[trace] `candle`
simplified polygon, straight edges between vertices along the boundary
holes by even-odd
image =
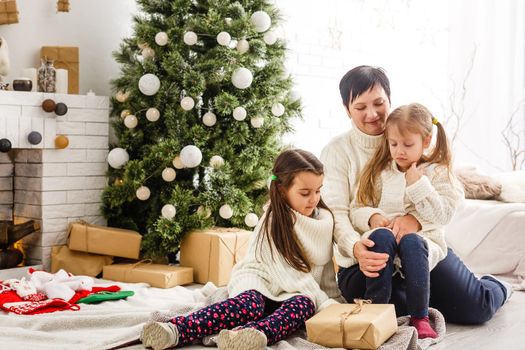
[[[31,91],[37,91],[37,72],[36,68],[26,68],[22,69],[22,77],[30,79],[32,82],[32,87]]]
[[[56,69],[56,93],[60,93],[67,94],[68,92],[68,71],[65,69]]]

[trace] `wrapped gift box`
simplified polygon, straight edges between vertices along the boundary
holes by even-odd
[[[144,282],[149,284],[154,287],[163,288],[169,288],[181,285],[193,283],[193,269],[189,267],[185,267],[146,263],[143,262],[132,264],[117,264],[104,266],[103,271],[103,278],[111,280],[132,283]]]
[[[68,94],[79,94],[79,48],[77,47],[45,46],[41,48],[41,58],[45,58],[54,59],[54,68],[62,68],[68,70]]]
[[[103,269],[103,266],[112,264],[113,258],[110,256],[99,255],[75,251],[70,250],[67,246],[64,245],[60,246],[53,246],[51,253],[51,273],[54,273],[61,269],[62,269],[75,275],[83,275],[95,277],[101,273]]]
[[[376,349],[380,346],[397,331],[397,322],[395,312],[394,305],[390,304],[365,304],[361,305],[353,304],[332,304],[327,307],[306,321],[306,327],[308,340],[317,344],[328,347],[341,348]]]
[[[0,25],[3,24],[7,24],[18,23],[18,13],[17,9],[16,0],[0,0]]]
[[[70,224],[69,229],[69,234],[68,247],[73,250],[106,255],[137,259],[139,259],[142,236],[137,232],[130,230],[94,225],[83,222],[75,222]]]
[[[217,286],[224,286],[229,282],[231,271],[236,262],[241,260],[246,253],[248,246],[248,242],[252,232],[236,228],[212,228],[204,230],[198,230],[191,232],[186,235],[181,243],[180,254],[180,262],[182,266],[188,266],[193,268],[194,272],[194,280],[199,283],[213,282]]]

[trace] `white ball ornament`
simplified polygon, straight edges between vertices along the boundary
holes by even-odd
[[[127,109],[123,110],[122,109],[120,116],[123,119],[127,117],[127,116],[131,114],[131,111]]]
[[[259,128],[263,126],[264,122],[264,118],[262,117],[253,117],[255,118],[251,118],[250,122],[253,127],[255,128]]]
[[[225,204],[221,206],[219,210],[219,214],[222,218],[226,219],[230,219],[233,215],[233,211],[231,207],[227,204]]]
[[[202,120],[204,124],[205,125],[209,127],[210,127],[216,124],[217,119],[215,114],[211,112],[206,112],[203,117]]]
[[[274,103],[271,108],[272,114],[277,117],[278,117],[283,115],[285,111],[285,107],[280,103]]]
[[[180,156],[176,156],[173,160],[172,162],[173,166],[177,169],[183,169],[185,167],[181,160]]]
[[[217,155],[215,155],[211,157],[210,162],[210,166],[211,166],[216,169],[217,169],[223,166],[224,164],[224,160],[221,156]]]
[[[176,212],[176,207],[170,204],[167,204],[162,207],[161,212],[162,216],[167,219],[171,219],[175,216]]]
[[[126,101],[129,97],[129,92],[119,91],[118,91],[115,96],[115,97],[117,101],[122,103]]]
[[[160,81],[158,77],[153,74],[149,73],[147,73],[140,78],[139,81],[138,85],[139,89],[144,95],[151,96],[158,92],[158,91],[160,87]]]
[[[300,93],[296,90],[292,90],[290,93],[290,99],[293,103],[294,102],[300,99]]]
[[[241,106],[237,107],[233,110],[233,116],[235,120],[240,121],[241,121],[245,119],[247,115],[247,112],[245,108]]]
[[[126,116],[124,120],[124,123],[127,128],[131,129],[135,128],[138,124],[138,120],[135,115],[131,115],[133,114]]]
[[[270,28],[271,24],[271,19],[269,15],[264,11],[255,11],[250,18],[250,22],[255,26],[255,30],[260,33],[267,31]]]
[[[196,33],[192,31],[189,31],[185,33],[183,39],[184,43],[191,46],[191,45],[195,45],[197,42],[198,38]]]
[[[246,68],[242,67],[238,68],[233,72],[231,80],[233,85],[239,89],[243,89],[248,88],[251,84],[253,80],[253,76],[251,71]]]
[[[157,121],[160,117],[160,112],[157,108],[153,107],[150,107],[146,112],[146,117],[148,121],[153,122]]]
[[[217,36],[216,39],[219,44],[223,46],[227,46],[229,45],[231,41],[231,37],[229,33],[222,31],[224,32],[220,32]]]
[[[249,51],[250,46],[249,43],[246,39],[242,39],[237,42],[236,48],[239,53],[243,54]]]
[[[155,56],[155,52],[152,48],[148,47],[145,47],[142,51],[142,57],[145,59],[153,59]]]
[[[205,219],[209,218],[211,215],[212,214],[210,209],[205,207],[201,205],[202,206],[199,206],[197,210],[197,214],[201,216]]]
[[[264,42],[268,45],[274,45],[277,40],[277,35],[272,31],[268,31],[268,32],[264,34],[263,39]]]
[[[193,98],[187,96],[183,98],[180,103],[181,107],[186,111],[188,111],[192,109],[195,105]]]
[[[114,148],[108,153],[107,160],[109,164],[112,168],[119,169],[129,161],[129,155],[125,149],[121,148]]]
[[[138,199],[144,201],[150,198],[151,193],[148,187],[144,186],[140,186],[136,191],[136,195]]]
[[[169,167],[166,167],[162,172],[162,176],[163,180],[167,182],[171,182],[175,180],[176,176],[176,172],[173,168]]]
[[[185,167],[192,168],[196,167],[197,166],[201,163],[202,159],[202,154],[199,148],[193,145],[187,145],[182,149],[180,154],[180,158]]]
[[[164,46],[167,45],[168,41],[168,36],[166,32],[160,32],[155,35],[155,40],[156,44],[160,46]]]
[[[245,217],[244,221],[247,226],[250,227],[255,227],[257,224],[259,219],[257,215],[254,213],[248,213]]]

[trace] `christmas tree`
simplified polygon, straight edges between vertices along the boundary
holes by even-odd
[[[280,21],[277,9],[266,0],[227,1],[223,0],[137,0],[141,11],[134,18],[134,35],[124,40],[114,57],[121,66],[121,75],[112,82],[115,93],[112,103],[113,126],[119,141],[108,155],[110,181],[103,195],[103,211],[110,226],[134,229],[143,234],[143,251],[145,256],[157,258],[176,255],[183,235],[194,229],[216,226],[254,227],[266,201],[267,185],[273,160],[282,147],[280,141],[283,134],[292,130],[290,119],[300,116],[300,102],[291,94],[292,81],[284,69],[285,43],[277,37],[274,30]]]

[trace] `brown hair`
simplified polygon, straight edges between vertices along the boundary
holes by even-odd
[[[378,178],[381,172],[388,167],[392,160],[389,148],[388,137],[389,133],[393,128],[397,128],[402,134],[407,131],[413,133],[419,133],[423,139],[432,135],[432,128],[434,123],[437,128],[436,142],[432,151],[429,155],[423,155],[420,160],[421,163],[439,164],[445,166],[450,173],[451,159],[451,155],[450,148],[446,134],[442,124],[437,121],[426,107],[417,103],[400,106],[393,111],[388,117],[385,124],[385,129],[382,142],[371,159],[367,163],[360,177],[356,198],[359,205],[368,206],[377,206],[380,199],[376,191]]]
[[[272,179],[269,189],[270,202],[266,212],[266,216],[262,224],[263,232],[261,239],[266,238],[269,244],[271,253],[273,259],[273,254],[272,243],[288,264],[298,271],[307,272],[311,272],[311,266],[299,242],[294,229],[296,217],[294,212],[287,202],[281,191],[292,187],[296,175],[301,172],[311,172],[317,175],[324,175],[323,165],[318,158],[311,153],[300,149],[290,149],[282,152],[275,160],[273,168],[273,175],[276,177]],[[321,198],[317,207],[329,210]]]

